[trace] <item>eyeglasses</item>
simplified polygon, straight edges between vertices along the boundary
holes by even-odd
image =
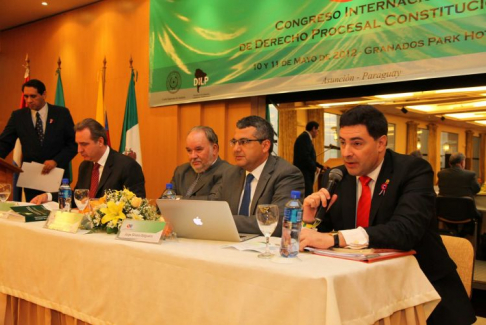
[[[235,139],[230,140],[230,146],[234,147],[236,144],[237,142],[239,146],[244,146],[251,142],[256,141],[263,143],[261,142],[267,139],[252,139],[242,138],[237,140]]]

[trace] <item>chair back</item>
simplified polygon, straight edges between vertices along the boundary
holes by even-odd
[[[474,250],[472,245],[467,239],[458,237],[450,236],[445,236],[441,235],[441,237],[450,257],[454,261],[457,266],[457,271],[461,279],[464,286],[469,297],[471,297],[471,290],[473,277],[474,265]]]
[[[477,219],[478,215],[474,200],[470,197],[448,197],[440,196],[436,198],[436,210],[437,216],[440,220],[445,219],[445,221],[456,222],[468,222]]]

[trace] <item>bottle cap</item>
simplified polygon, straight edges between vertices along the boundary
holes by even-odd
[[[291,198],[294,199],[299,199],[301,195],[300,191],[292,190],[291,193]]]
[[[63,178],[62,180],[62,184],[69,184],[69,179],[67,178]]]
[[[166,189],[173,189],[173,184],[171,183],[167,183],[166,185]]]

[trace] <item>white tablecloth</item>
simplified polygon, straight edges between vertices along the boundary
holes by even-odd
[[[155,244],[138,243],[115,240],[115,236],[100,233],[84,235],[63,233],[44,229],[42,223],[19,223],[0,219],[0,293],[15,296],[94,324],[293,324],[370,324],[399,310],[423,304],[427,317],[438,303],[439,297],[418,266],[415,258],[411,256],[369,264],[306,254],[299,254],[300,261],[292,264],[280,264],[257,258],[257,252],[241,252],[234,249],[222,248],[223,243],[182,239]]]

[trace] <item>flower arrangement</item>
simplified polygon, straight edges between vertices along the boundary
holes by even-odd
[[[163,221],[163,218],[159,215],[156,207],[150,204],[148,200],[138,197],[132,192],[125,188],[121,191],[115,190],[107,190],[104,196],[97,201],[90,216],[93,224],[93,229],[98,230],[106,230],[107,233],[117,233],[122,223],[125,218],[131,218],[137,220],[158,220]]]

